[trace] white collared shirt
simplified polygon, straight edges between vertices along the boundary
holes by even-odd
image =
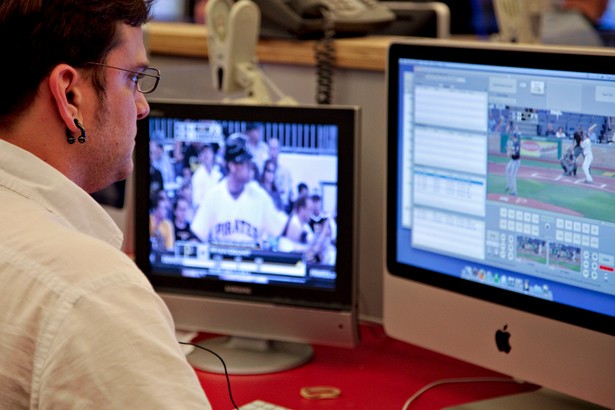
[[[211,409],[195,374],[175,340],[173,322],[168,310],[137,266],[121,251],[122,233],[102,208],[84,191],[55,169],[33,155],[5,141],[0,140],[0,389],[0,408],[90,408]]]

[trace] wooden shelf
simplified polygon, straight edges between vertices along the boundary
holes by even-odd
[[[152,22],[145,26],[148,34],[148,46],[151,53],[156,54],[190,57],[208,57],[207,32],[207,27],[201,24]],[[391,41],[401,37],[389,36],[368,36],[335,40],[335,67],[342,68],[376,71],[384,71],[388,46]],[[262,63],[271,63],[315,66],[314,51],[315,40],[296,40],[262,39],[257,43],[257,58]]]

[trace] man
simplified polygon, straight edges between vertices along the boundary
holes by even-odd
[[[152,208],[150,212],[150,240],[152,240],[152,246],[155,250],[162,251],[172,251],[175,243],[175,237],[174,224],[169,218],[170,204],[169,200],[166,196],[162,195],[165,191],[161,191],[152,201]]]
[[[520,165],[520,161],[521,145],[518,133],[515,131],[512,136],[512,140],[507,141],[507,153],[509,160],[506,166],[506,192],[513,196],[517,196],[517,175]]]
[[[276,169],[275,176],[275,183],[280,195],[284,208],[290,212],[290,207],[293,201],[293,187],[292,176],[290,170],[283,166],[279,161],[280,147],[280,143],[278,138],[273,137],[268,140],[269,152],[269,158],[273,163]]]
[[[312,198],[307,195],[300,196],[294,204],[293,212],[287,225],[284,233],[284,237],[291,241],[292,245],[290,249],[284,249],[282,250],[295,251],[305,251],[309,249],[314,239],[314,232],[310,224],[310,220],[313,210],[313,205]]]
[[[322,197],[318,194],[313,194],[311,197],[313,206],[310,224],[316,233],[315,226],[320,224],[324,221],[329,224],[331,232],[330,236],[332,241],[335,242],[337,238],[337,224],[334,217],[323,210],[323,204]]]
[[[127,177],[133,169],[132,156],[136,132],[136,120],[146,118],[150,109],[143,93],[155,90],[160,73],[149,67],[140,26],[149,19],[150,0],[53,0],[41,1],[3,0],[0,4],[0,37],[9,60],[0,65],[0,78],[5,79],[0,107],[0,225],[3,233],[0,243],[0,301],[0,408],[118,408],[211,409],[192,368],[188,364],[175,339],[173,322],[168,310],[130,258],[121,252],[122,232],[89,194]]]
[[[335,265],[337,254],[336,244],[337,234],[337,225],[334,217],[323,210],[323,205],[321,196],[315,193],[311,196],[313,207],[309,223],[313,230],[315,238],[313,246],[314,252],[314,260],[322,264]]]
[[[153,167],[160,171],[163,181],[163,188],[170,184],[174,184],[176,181],[175,168],[171,161],[169,155],[165,152],[163,144],[159,141],[152,140],[150,143],[150,161]]]
[[[549,137],[554,137],[556,134],[556,130],[555,132],[554,126],[552,122],[548,122],[546,126],[546,128],[544,132],[544,136]]]
[[[591,147],[592,142],[589,135],[584,135],[583,139],[580,145],[581,146],[584,159],[583,160],[582,167],[585,177],[584,183],[590,184],[594,182],[591,173],[591,164],[593,160],[592,145]]]
[[[247,148],[247,136],[236,132],[227,138],[224,155],[228,171],[227,176],[207,193],[196,213],[192,225],[192,230],[201,241],[229,244],[237,244],[249,247],[259,247],[262,241],[278,237],[281,233],[287,220],[287,216],[276,209],[270,195],[257,183],[252,183],[251,169],[252,157]]]
[[[263,172],[264,163],[269,157],[269,146],[262,140],[261,131],[262,124],[253,122],[255,123],[248,123],[246,127],[246,132],[247,142],[246,147],[248,151],[252,156],[252,161],[256,164],[259,175]]]
[[[173,225],[174,223],[175,240],[181,242],[192,241],[197,239],[191,229],[190,223],[193,214],[193,210],[188,199],[182,196],[178,196],[175,203],[173,212],[174,218]]]
[[[597,24],[599,20],[602,16],[606,9],[608,4],[608,0],[565,0],[562,2],[560,2],[560,6],[565,9],[573,10],[577,10],[581,13],[594,24]]]
[[[566,150],[560,162],[561,165],[564,171],[564,176],[576,176],[577,166],[575,161],[574,152],[571,144]]]
[[[220,169],[219,165],[215,161],[215,157],[217,150],[216,144],[210,143],[201,145],[198,158],[199,164],[191,179],[192,183],[192,205],[194,209],[197,209],[206,193],[223,178],[223,174]]]

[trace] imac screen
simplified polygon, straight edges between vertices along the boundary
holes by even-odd
[[[181,101],[152,101],[150,117],[140,122],[137,148],[136,259],[154,286],[164,295],[178,327],[247,337],[352,346],[355,342],[354,252],[355,155],[358,109],[354,107],[257,106]],[[236,373],[262,372],[258,370],[235,369]]]
[[[615,376],[615,229],[615,73],[612,68],[613,54],[602,50],[591,51],[473,43],[445,44],[428,40],[393,44],[389,51],[388,82],[388,161],[387,280],[398,285],[385,285],[385,326],[393,335],[574,396],[612,406],[615,402],[611,387]],[[429,323],[424,337],[406,316],[423,289],[443,296],[422,301],[442,315]],[[453,307],[455,303],[474,305],[465,315]],[[429,334],[450,339],[450,346],[429,339]],[[584,361],[596,367],[577,371],[575,363]],[[575,347],[575,334],[588,345]],[[557,323],[561,332],[550,331]]]

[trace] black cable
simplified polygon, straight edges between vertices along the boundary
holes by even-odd
[[[224,372],[226,379],[229,396],[230,401],[236,410],[240,410],[239,409],[233,398],[230,380],[228,372],[227,367],[222,357],[212,350],[191,342],[186,342],[178,341],[179,344],[192,346],[206,351],[212,354],[218,358],[222,364]]]
[[[323,10],[323,37],[317,41],[314,46],[314,54],[316,62],[317,85],[316,96],[316,102],[319,104],[331,104],[332,100],[333,69],[335,58],[335,54],[334,35],[335,37],[334,23],[326,10]]]

